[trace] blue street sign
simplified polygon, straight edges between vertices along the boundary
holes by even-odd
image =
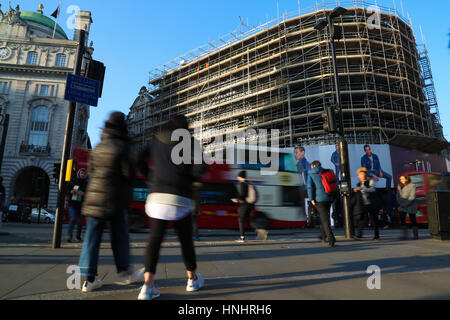
[[[94,80],[71,74],[68,74],[65,93],[65,100],[71,101],[92,106],[97,106],[98,102],[100,82],[96,80]]]

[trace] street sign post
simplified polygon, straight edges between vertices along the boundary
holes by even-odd
[[[97,106],[98,104],[99,93],[100,85],[99,81],[71,74],[68,74],[65,95],[65,100],[87,105],[92,106]]]

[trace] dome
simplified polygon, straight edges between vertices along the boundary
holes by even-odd
[[[27,11],[22,11],[20,14],[20,18],[26,22],[30,22],[35,23],[48,28],[52,30],[53,31],[55,25],[55,21],[54,21],[50,18],[40,13],[31,12]],[[57,33],[63,37],[63,38],[68,39],[67,35],[66,34],[62,28],[58,25],[57,24],[56,31]]]

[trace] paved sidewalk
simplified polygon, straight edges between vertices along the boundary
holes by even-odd
[[[381,241],[371,241],[372,233],[368,230],[364,241],[349,241],[344,239],[342,230],[336,230],[338,241],[336,248],[329,248],[318,241],[319,230],[280,230],[271,232],[267,241],[251,240],[243,244],[235,243],[237,230],[201,230],[202,241],[196,243],[199,271],[206,279],[205,287],[195,293],[185,292],[186,276],[178,242],[173,232],[169,232],[164,243],[155,283],[161,292],[161,300],[283,300],[342,299],[450,299],[450,242],[433,241],[426,230],[421,230],[420,241],[399,241],[400,230],[381,230]],[[61,249],[51,249],[53,226],[35,225],[4,224],[0,231],[10,233],[0,237],[0,299],[21,300],[136,300],[141,285],[121,286],[113,284],[117,280],[112,254],[109,243],[109,234],[105,233],[100,255],[99,274],[105,277],[105,285],[99,291],[83,294],[78,290],[67,290],[66,282],[70,275],[66,273],[68,266],[77,264],[81,248],[79,243],[70,244],[64,243]],[[141,267],[148,234],[131,234],[134,267]],[[366,285],[371,274],[366,273],[368,267],[373,265],[379,266],[381,270],[381,290],[369,290]],[[251,234],[250,239],[254,239],[255,235]]]

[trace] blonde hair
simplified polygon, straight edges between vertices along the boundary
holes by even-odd
[[[364,173],[366,174],[366,180],[370,180],[370,178],[368,176],[368,172],[367,168],[363,167],[357,170],[357,175],[358,175],[363,172]]]

